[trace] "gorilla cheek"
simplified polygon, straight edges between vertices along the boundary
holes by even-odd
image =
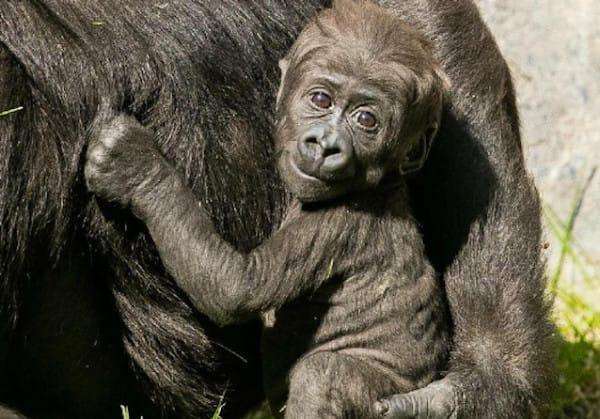
[[[296,164],[293,151],[286,149],[280,157],[278,164],[281,177],[290,193],[300,199],[310,194],[310,189],[308,183],[307,175],[303,175],[303,174]]]

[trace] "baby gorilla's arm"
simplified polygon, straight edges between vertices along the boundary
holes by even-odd
[[[156,148],[151,134],[132,118],[119,116],[110,120],[97,129],[88,149],[85,174],[89,189],[101,197],[132,209],[133,213],[146,224],[159,252],[165,267],[199,310],[219,324],[225,324],[240,321],[256,313],[279,306],[302,293],[318,287],[327,277],[328,268],[320,265],[323,258],[316,257],[311,242],[318,230],[305,227],[301,216],[293,220],[282,230],[249,254],[238,252],[217,234],[209,218],[193,194],[175,170],[163,157]]]

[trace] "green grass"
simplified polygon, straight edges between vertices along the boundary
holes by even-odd
[[[2,111],[0,111],[0,117],[3,117],[20,111],[24,109],[23,105],[18,107]]]
[[[554,320],[560,333],[559,340],[558,368],[559,372],[559,386],[547,416],[553,418],[597,418],[600,411],[600,273],[595,263],[588,257],[573,235],[574,226],[587,191],[596,173],[595,168],[576,194],[569,215],[563,221],[549,205],[544,206],[544,217],[548,230],[558,244],[558,258],[549,271],[549,292],[554,300]],[[565,273],[566,264],[573,266],[573,271],[582,283],[577,287],[568,282]]]
[[[595,275],[595,284],[590,287],[586,287],[586,296],[582,295],[581,291],[575,291],[567,285],[559,283],[554,291],[555,301],[554,319],[560,334],[559,339],[558,369],[559,373],[558,389],[548,414],[550,418],[597,418],[600,411],[600,312],[599,308],[600,292],[598,285],[600,277]]]
[[[597,338],[595,340],[578,336],[574,337],[570,336],[572,331],[569,327],[561,329],[562,334],[560,342],[558,363],[559,371],[559,388],[549,410],[548,416],[552,418],[597,418],[600,411],[600,349]],[[598,317],[596,312],[594,323],[598,324]]]
[[[127,406],[121,405],[120,408],[121,408],[122,418],[125,419],[130,419],[130,417],[129,410]]]
[[[220,399],[217,408],[214,413],[212,417],[212,419],[223,419],[221,415],[224,405],[224,400],[225,394],[223,394]]]

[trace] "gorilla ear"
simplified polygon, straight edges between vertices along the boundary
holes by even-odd
[[[419,170],[423,167],[428,156],[434,139],[438,130],[438,123],[436,121],[430,125],[420,137],[417,142],[413,147],[406,155],[404,160],[399,164],[399,171],[401,175],[413,173]]]
[[[276,98],[276,109],[280,108],[279,107],[281,96],[283,91],[283,87],[288,68],[289,68],[289,60],[286,58],[284,58],[279,61],[279,67],[281,71],[280,81],[278,90]]]
[[[434,139],[438,131],[441,119],[445,94],[450,91],[451,85],[449,79],[439,66],[436,65],[429,77],[424,78],[423,83],[419,84],[422,101],[419,105],[427,108],[430,114],[430,120],[427,127],[415,144],[408,152],[399,166],[399,170],[402,175],[412,173],[421,169],[424,165],[427,159]]]

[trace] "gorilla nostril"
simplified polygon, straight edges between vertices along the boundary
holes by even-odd
[[[318,142],[317,137],[307,137],[298,143],[298,149],[302,157],[308,160],[316,160],[319,156],[321,152],[321,147]]]
[[[327,158],[329,156],[335,155],[341,153],[341,149],[338,147],[328,147],[323,150],[323,158]]]

